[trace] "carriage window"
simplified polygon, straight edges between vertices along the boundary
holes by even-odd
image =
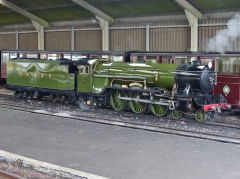
[[[10,59],[17,58],[17,53],[10,53]]]
[[[40,59],[46,60],[47,58],[47,54],[45,53],[40,53]]]
[[[191,62],[197,60],[197,58],[195,57],[175,57],[175,64],[180,64],[178,65],[183,64],[189,62]]]
[[[19,57],[22,58],[26,58],[26,53],[22,53],[24,52],[20,53],[19,52]]]
[[[34,54],[30,53],[25,55],[27,56],[25,57],[30,58],[37,58],[38,56],[38,54]]]
[[[85,67],[85,73],[89,73],[89,67]]]
[[[201,58],[201,61],[204,66],[208,65],[209,62],[213,62],[214,61],[210,58]]]
[[[172,57],[162,57],[162,63],[165,64],[171,64],[172,62]]]
[[[86,57],[85,55],[77,54],[72,54],[72,59],[73,61],[77,61],[83,58],[87,58]]]
[[[3,53],[2,58],[3,56],[3,63],[6,64],[8,62],[9,58],[9,53]]]
[[[113,56],[112,58],[113,62],[122,62],[123,60],[123,56]]]
[[[144,56],[133,56],[132,60],[133,60],[134,63],[144,63],[145,61]]]
[[[148,56],[147,55],[146,60],[152,59],[150,60],[154,59],[157,60],[158,59],[157,56]]]
[[[71,54],[63,54],[63,58],[70,59],[71,61]]]
[[[240,58],[228,57],[220,57],[216,58],[216,71],[220,73],[238,74],[240,73]]]
[[[58,54],[48,54],[48,60],[54,60],[58,59]]]

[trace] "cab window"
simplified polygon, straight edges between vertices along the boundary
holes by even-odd
[[[78,67],[80,75],[81,74],[88,74],[89,72],[89,67],[87,66],[82,66],[82,65]]]

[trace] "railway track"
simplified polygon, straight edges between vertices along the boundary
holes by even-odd
[[[146,130],[156,132],[179,135],[184,136],[211,140],[231,143],[240,144],[240,136],[233,136],[218,134],[211,132],[204,131],[204,132],[191,129],[187,129],[174,127],[162,126],[157,123],[145,123],[133,121],[118,120],[113,117],[104,118],[100,116],[96,117],[97,116],[92,116],[81,114],[75,114],[71,113],[70,115],[60,116],[69,119],[79,120],[98,123],[110,125],[114,125],[124,127]],[[45,111],[41,108],[32,107],[28,106],[20,106],[16,104],[8,102],[9,103],[4,103],[0,102],[0,107],[15,110],[28,112],[51,116],[55,116],[59,117],[59,112],[52,110]],[[200,127],[205,127],[207,126],[211,128],[215,128],[217,127],[223,129],[233,130],[237,131],[240,129],[240,125],[234,124],[218,123],[218,124],[211,122],[202,123],[198,123],[194,121],[188,120],[172,120],[176,121],[194,125],[195,124],[200,125]],[[6,97],[6,95],[3,96]],[[106,109],[109,110],[111,109]]]

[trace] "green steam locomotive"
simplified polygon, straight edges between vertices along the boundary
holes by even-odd
[[[196,120],[200,122],[205,121],[210,114],[230,107],[221,95],[214,95],[210,94],[216,83],[216,73],[212,70],[211,66],[203,66],[198,61],[181,65],[169,64],[160,64],[155,60],[149,60],[144,63],[140,63],[112,62],[108,59],[81,59],[77,61],[71,61],[66,59],[52,60],[30,59],[13,59],[8,61],[7,68],[7,88],[14,90],[14,94],[18,97],[30,98],[38,98],[47,97],[55,101],[61,101],[67,103],[76,102],[80,100],[89,101],[93,103],[109,106],[116,110],[130,110],[136,113],[152,112],[156,116],[166,116],[170,110],[173,117],[177,119],[181,117],[184,112],[195,114]]]

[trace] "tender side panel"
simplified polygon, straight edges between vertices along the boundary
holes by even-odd
[[[68,71],[68,66],[61,66],[60,67],[59,62],[47,61],[41,61],[21,60],[12,60],[8,62],[7,67],[7,84],[10,85],[14,85],[44,88],[62,90],[74,90],[74,74],[69,74]]]
[[[232,107],[236,108],[240,108],[240,75],[235,75],[219,74],[218,77],[218,83],[216,87],[214,89],[214,94],[221,94],[226,98],[228,103],[232,105]]]

